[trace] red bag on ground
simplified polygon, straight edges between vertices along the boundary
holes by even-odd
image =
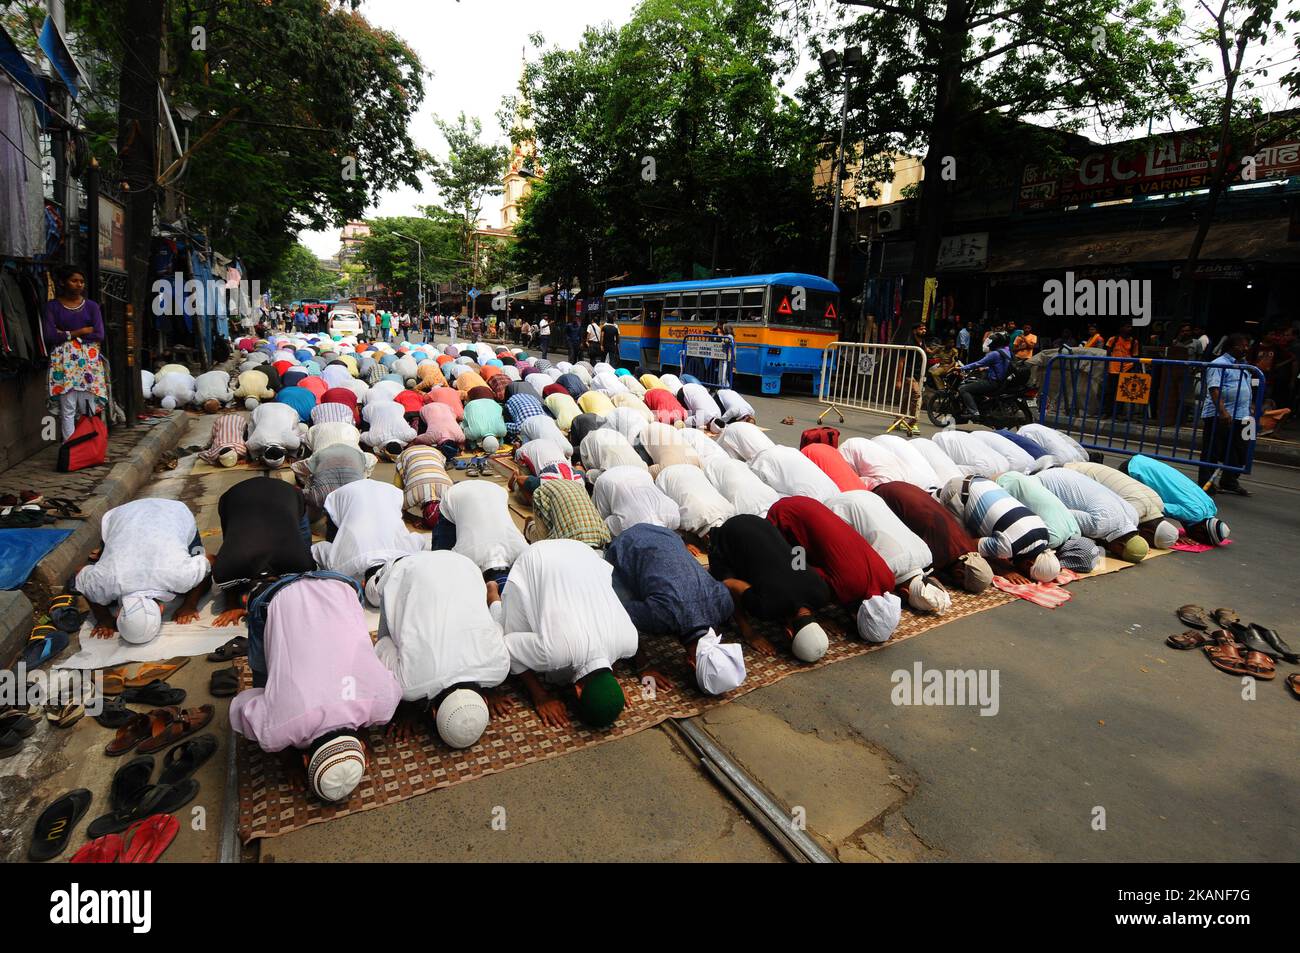
[[[107,427],[101,418],[92,416],[82,416],[77,423],[72,436],[61,445],[58,456],[57,471],[62,472],[71,472],[106,462],[107,454]]]
[[[820,426],[807,429],[801,435],[800,449],[811,444],[826,444],[838,450],[840,435],[839,429],[828,426]]]

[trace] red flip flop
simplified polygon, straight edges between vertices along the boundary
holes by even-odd
[[[102,836],[83,845],[70,860],[70,863],[114,863],[118,861],[123,852],[124,843],[120,835],[114,833]]]
[[[168,848],[175,838],[179,829],[179,821],[171,814],[155,814],[132,825],[127,832],[129,845],[121,859],[122,863],[155,863]]]

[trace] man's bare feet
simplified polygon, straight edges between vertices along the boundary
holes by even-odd
[[[775,646],[767,639],[756,632],[752,631],[748,633],[742,633],[742,641],[761,655],[769,657],[774,657],[777,653]]]

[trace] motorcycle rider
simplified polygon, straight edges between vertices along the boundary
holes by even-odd
[[[966,381],[959,386],[959,393],[967,413],[958,420],[960,424],[978,418],[979,414],[977,400],[979,396],[995,393],[1000,389],[1012,364],[1012,360],[1007,337],[1004,333],[999,332],[990,339],[988,352],[978,361],[968,364],[961,365],[960,369],[963,374],[977,368],[987,368],[987,376]]]

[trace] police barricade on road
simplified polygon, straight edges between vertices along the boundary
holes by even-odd
[[[840,423],[844,422],[843,411],[847,409],[893,418],[889,431],[901,427],[916,433],[915,421],[921,405],[923,380],[927,365],[927,354],[918,346],[835,341],[828,345],[823,357],[817,401],[830,406],[818,417],[820,423],[832,410],[837,413]]]
[[[1222,364],[1155,358],[1119,358],[1071,353],[1054,355],[1047,360],[1039,402],[1039,422],[1072,435],[1085,449],[1125,455],[1141,454],[1173,464],[1202,467],[1203,484],[1214,478],[1213,470],[1249,474],[1254,460],[1257,424],[1263,409],[1264,375],[1256,366],[1242,363]],[[1224,419],[1217,411],[1203,418],[1204,410],[1216,407],[1209,391],[1217,389],[1232,419]],[[1217,462],[1203,468],[1202,456]]]
[[[723,388],[732,389],[735,364],[735,345],[733,336],[695,333],[687,333],[683,339],[680,362],[681,372],[696,377],[701,384],[711,389]]]

